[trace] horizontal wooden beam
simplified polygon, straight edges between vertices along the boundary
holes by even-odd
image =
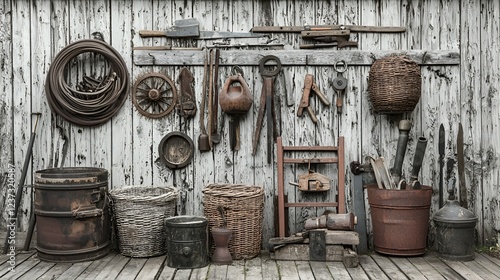
[[[284,158],[283,161],[285,163],[308,164],[307,163],[319,164],[332,163],[336,163],[338,162],[338,158],[313,158],[309,159],[291,158]]]
[[[220,49],[220,66],[231,66],[235,65],[244,66],[257,66],[261,58],[266,55],[276,55],[284,66],[334,66],[338,61],[342,60],[346,61],[348,65],[365,66],[369,66],[376,60],[386,56],[395,55],[406,55],[420,65],[458,65],[460,62],[460,54],[458,50],[434,50],[430,51],[422,50],[408,50],[374,51],[352,50],[229,50]],[[133,54],[133,61],[136,66],[203,66],[204,62],[204,51],[190,50],[135,50]]]

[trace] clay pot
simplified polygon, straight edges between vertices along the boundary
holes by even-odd
[[[226,228],[222,228],[214,227],[212,230],[212,236],[216,247],[213,254],[212,259],[212,263],[216,264],[227,265],[232,264],[232,257],[229,251],[228,247],[230,239],[232,235],[232,230]]]

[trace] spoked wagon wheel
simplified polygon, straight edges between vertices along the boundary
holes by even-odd
[[[138,78],[134,85],[132,93],[132,100],[136,108],[143,115],[152,118],[160,118],[170,113],[174,109],[177,98],[177,93],[176,88],[172,80],[164,74],[158,73],[148,73]]]

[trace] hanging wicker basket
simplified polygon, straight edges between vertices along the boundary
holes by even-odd
[[[178,190],[173,187],[159,186],[126,186],[109,191],[112,199],[113,211],[117,229],[119,251],[123,255],[133,257],[150,257],[165,254],[166,248],[165,219],[175,215],[176,203],[178,194]]]
[[[263,221],[264,191],[263,187],[246,185],[230,184],[211,184],[203,189],[204,197],[203,201],[204,207],[204,215],[208,219],[210,231],[214,227],[223,227],[223,219],[218,210],[218,207],[222,207],[225,212],[225,217],[227,224],[227,228],[232,230],[233,234],[228,247],[233,259],[249,259],[259,255],[261,250]],[[212,249],[215,247],[212,240]]]
[[[404,55],[397,55],[395,56],[389,56],[376,60],[371,67],[369,74],[369,81],[368,86],[369,98],[373,106],[374,111],[381,114],[399,114],[413,111],[419,101],[421,94],[421,77],[420,68],[418,64]]]

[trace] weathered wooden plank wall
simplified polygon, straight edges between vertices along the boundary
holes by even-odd
[[[219,125],[223,139],[212,152],[202,154],[196,149],[192,164],[183,169],[171,171],[160,162],[157,149],[162,137],[172,131],[185,131],[195,142],[200,132],[198,112],[195,118],[187,121],[175,113],[155,121],[139,114],[129,98],[116,116],[104,125],[90,128],[73,125],[52,114],[44,94],[45,77],[52,60],[63,47],[77,40],[91,38],[93,32],[99,32],[123,57],[128,67],[132,83],[141,75],[152,71],[164,73],[176,80],[180,66],[135,66],[132,47],[146,45],[203,46],[209,42],[192,40],[182,41],[160,38],[141,39],[137,31],[145,29],[165,30],[177,19],[198,18],[202,30],[248,31],[254,25],[352,24],[359,25],[404,25],[408,30],[401,34],[360,33],[351,35],[351,39],[359,42],[358,49],[363,51],[438,50],[460,50],[460,65],[422,65],[422,98],[413,113],[400,116],[377,115],[372,111],[367,92],[369,66],[350,66],[345,74],[348,84],[342,113],[337,115],[334,101],[337,96],[330,83],[336,75],[331,66],[286,66],[277,82],[278,101],[282,120],[280,126],[285,145],[335,145],[338,136],[344,136],[346,144],[346,193],[347,209],[351,210],[352,183],[348,164],[354,160],[363,161],[366,155],[383,156],[388,160],[394,157],[398,134],[397,126],[400,119],[409,117],[414,123],[403,168],[409,175],[417,138],[424,135],[429,140],[421,176],[422,181],[434,188],[432,215],[438,210],[439,163],[438,158],[438,129],[442,122],[446,130],[446,161],[456,156],[456,137],[459,121],[464,125],[466,166],[469,206],[479,217],[477,229],[478,244],[496,245],[500,228],[499,182],[500,130],[500,108],[498,90],[500,75],[497,70],[500,60],[499,52],[500,4],[496,1],[423,1],[360,1],[356,0],[320,1],[184,1],[81,0],[77,1],[22,1],[2,0],[0,4],[1,99],[0,176],[5,190],[0,195],[1,204],[5,209],[8,164],[16,165],[16,178],[19,178],[34,121],[29,115],[33,112],[42,112],[29,173],[42,169],[63,166],[96,166],[110,170],[110,188],[126,185],[174,185],[182,191],[177,207],[179,214],[201,215],[203,210],[201,189],[209,183],[238,183],[259,185],[265,188],[264,241],[274,235],[274,199],[276,195],[276,164],[267,164],[265,122],[256,157],[251,156],[251,140],[257,118],[262,81],[257,66],[243,66],[245,77],[254,95],[254,103],[250,112],[240,120],[242,148],[234,152],[229,149],[228,130],[229,116],[219,114]],[[304,77],[308,73],[313,74],[319,87],[332,101],[333,105],[327,108],[313,97],[312,104],[320,121],[315,127],[308,117],[295,117]],[[296,232],[308,216],[321,214],[323,209],[291,208],[289,231]],[[18,222],[19,230],[25,230],[31,210],[32,190],[26,187]],[[299,48],[300,38],[295,34],[272,34],[288,50]],[[196,99],[200,109],[203,66],[188,66],[194,74]],[[291,187],[286,187],[289,200],[318,200]],[[307,168],[302,166],[288,166],[284,180],[294,180]],[[229,65],[220,68],[219,85],[222,85],[230,70]],[[287,86],[295,104],[288,107],[284,90]],[[5,224],[6,212],[2,210],[1,226]],[[318,199],[330,200],[334,194],[327,194]],[[319,172],[330,172],[328,167],[320,167]],[[27,184],[33,184],[33,177],[28,175]]]

